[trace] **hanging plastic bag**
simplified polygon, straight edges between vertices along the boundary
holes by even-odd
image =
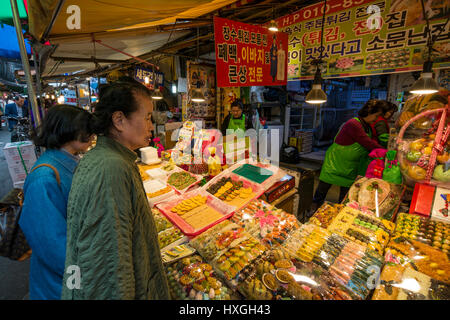
[[[388,182],[395,184],[402,184],[403,180],[402,179],[402,175],[400,169],[400,167],[397,160],[396,159],[395,161],[397,152],[394,150],[390,150],[386,155],[387,160],[388,164],[386,168],[384,169],[382,179]]]
[[[387,150],[378,148],[379,149],[375,149],[370,152],[369,157],[372,161],[369,164],[365,176],[368,178],[377,178],[381,179],[382,178],[385,165],[385,156],[387,152]]]

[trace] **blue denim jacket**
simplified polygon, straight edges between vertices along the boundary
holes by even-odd
[[[61,299],[62,283],[64,271],[66,247],[67,221],[66,208],[74,171],[77,165],[77,158],[64,151],[48,149],[37,161],[34,166],[44,163],[54,166],[59,173],[62,185],[58,186],[54,171],[48,167],[41,167],[32,172],[27,176],[24,186],[25,198],[19,223],[32,250],[29,285],[30,300]]]

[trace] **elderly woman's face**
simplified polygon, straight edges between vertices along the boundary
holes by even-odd
[[[234,119],[235,118],[240,118],[242,114],[242,110],[238,107],[237,106],[233,106],[231,109],[231,113]]]

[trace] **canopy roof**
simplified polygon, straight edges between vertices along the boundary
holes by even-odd
[[[34,38],[42,43],[48,41],[53,46],[52,50],[47,50],[45,59],[41,63],[44,67],[40,76],[48,77],[89,70],[97,70],[99,66],[135,61],[123,53],[148,60],[155,55],[156,51],[164,51],[159,54],[173,54],[194,57],[199,53],[198,46],[202,54],[214,51],[214,44],[212,15],[219,13],[223,17],[249,23],[264,23],[272,18],[274,8],[280,10],[294,10],[294,3],[303,3],[316,0],[126,0],[28,0],[28,12],[29,32]],[[80,29],[69,29],[67,22],[74,18],[74,8],[79,10]],[[114,48],[124,52],[115,52]]]
[[[29,20],[29,32],[36,39],[40,41],[48,41],[57,48],[51,53],[51,57],[45,64],[45,68],[42,73],[43,76],[76,72],[95,69],[96,66],[110,64],[107,60],[126,61],[131,57],[103,46],[98,43],[94,44],[93,39],[98,40],[111,47],[122,51],[133,56],[138,56],[159,48],[169,41],[173,41],[187,34],[186,28],[181,28],[176,21],[194,19],[237,1],[235,0],[131,0],[126,1],[118,0],[65,0],[28,0]],[[80,16],[80,29],[69,30],[66,22],[73,17],[73,11],[69,10],[74,4],[79,8]],[[87,61],[94,57],[98,64]],[[165,29],[160,26],[165,25]]]

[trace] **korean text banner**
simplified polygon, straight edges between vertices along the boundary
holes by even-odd
[[[323,77],[344,77],[421,70],[424,62],[428,55],[426,25],[420,0],[380,0],[376,1],[362,0],[329,0],[327,3],[324,30],[323,48],[320,48],[323,10],[324,4],[320,3],[306,7],[292,14],[276,19],[279,28],[289,35],[288,70],[288,80],[295,80],[312,79],[316,66],[310,63],[322,53],[323,60],[322,73]],[[433,68],[445,68],[450,67],[450,24],[446,22],[450,12],[450,7],[447,0],[424,0],[425,7],[430,23],[430,27],[433,35],[439,35],[433,47],[432,58],[434,62]]]
[[[282,85],[287,85],[287,58],[288,36],[286,33],[278,32],[271,32],[266,28],[233,21],[221,18],[215,17],[214,22],[217,80],[217,87],[261,86]]]
[[[134,76],[135,80],[139,81],[140,82],[146,86],[151,90],[155,90],[155,78],[156,80],[156,88],[163,86],[164,80],[164,74],[159,72],[154,72],[151,70],[140,67],[136,67],[135,69]],[[148,78],[148,83],[145,82],[146,78]]]

